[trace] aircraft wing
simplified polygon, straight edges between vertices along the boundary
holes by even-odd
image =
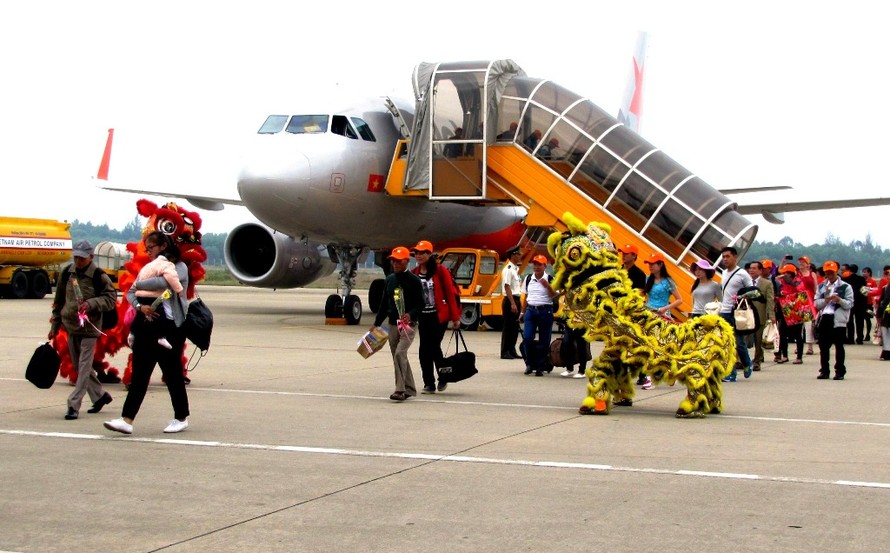
[[[769,201],[746,203],[740,202],[737,207],[737,211],[744,215],[761,215],[768,221],[775,224],[780,224],[784,222],[784,212],[830,210],[836,209],[890,205],[890,198],[861,198],[859,199],[791,201]]]
[[[223,209],[225,205],[231,205],[244,206],[242,199],[216,197],[190,194],[182,192],[166,192],[154,190],[130,188],[128,187],[112,186],[107,180],[101,179],[94,179],[97,187],[107,190],[173,198],[184,199],[197,208],[212,211],[219,211]]]

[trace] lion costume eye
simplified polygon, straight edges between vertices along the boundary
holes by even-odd
[[[171,235],[175,233],[177,229],[177,225],[175,222],[168,219],[158,219],[156,226],[159,231],[167,235]]]

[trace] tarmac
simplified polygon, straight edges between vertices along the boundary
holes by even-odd
[[[879,346],[847,345],[847,380],[816,380],[818,356],[805,356],[803,365],[768,363],[750,379],[725,384],[726,413],[697,420],[678,420],[673,415],[685,392],[680,386],[638,390],[633,408],[614,407],[610,416],[579,416],[577,410],[586,394],[586,379],[524,376],[522,361],[499,359],[499,332],[465,332],[480,373],[439,393],[393,403],[393,364],[387,348],[366,360],[356,352],[357,341],[374,320],[368,312],[360,326],[324,325],[325,290],[275,291],[236,287],[202,286],[199,293],[214,312],[215,324],[210,352],[190,375],[191,427],[179,434],[162,433],[173,412],[158,369],[130,437],[105,430],[101,422],[118,417],[127,391],[120,383],[106,386],[115,400],[99,414],[87,414],[87,398],[76,421],[63,420],[70,387],[61,377],[51,389],[39,390],[23,378],[31,353],[49,330],[50,300],[0,300],[0,552],[119,552],[536,551],[876,552],[890,549],[886,515],[890,500],[890,364],[879,361]],[[422,386],[416,343],[410,353],[416,382]],[[112,364],[123,368],[126,351]]]

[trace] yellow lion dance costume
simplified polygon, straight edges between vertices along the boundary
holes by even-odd
[[[581,414],[609,414],[612,405],[630,406],[635,393],[634,382],[642,371],[657,383],[666,381],[672,385],[679,382],[687,387],[687,393],[676,412],[678,418],[699,418],[723,411],[721,380],[730,373],[737,360],[734,334],[730,325],[717,315],[706,315],[681,323],[668,321],[646,308],[642,294],[633,288],[609,235],[611,229],[607,224],[592,222],[587,225],[567,211],[562,218],[570,230],[565,233],[555,232],[548,237],[548,249],[554,260],[555,277],[552,283],[553,289],[564,290],[565,300],[562,310],[569,326],[576,329],[586,329],[585,340],[605,342],[602,353],[587,370],[588,394],[579,410]]]

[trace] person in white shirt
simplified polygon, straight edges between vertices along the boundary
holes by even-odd
[[[816,308],[819,312],[816,325],[820,352],[820,369],[817,379],[828,379],[830,372],[830,350],[833,345],[835,349],[834,380],[844,380],[846,371],[845,362],[845,343],[847,332],[847,325],[854,302],[854,293],[852,287],[837,276],[838,264],[833,261],[826,261],[822,267],[826,278],[818,287],[814,302]]]
[[[753,286],[753,282],[749,274],[742,268],[738,266],[738,250],[732,246],[721,249],[721,255],[724,268],[722,288],[723,295],[720,315],[735,329],[735,322],[733,311],[735,307],[739,289]],[[732,373],[723,380],[729,382],[735,382],[739,365],[743,368],[744,378],[750,378],[753,370],[752,363],[746,346],[743,340],[736,337],[736,350],[739,361],[733,368]]]
[[[546,368],[553,322],[553,297],[557,295],[550,284],[548,275],[544,272],[548,259],[542,255],[535,255],[532,260],[534,272],[523,280],[522,288],[523,300],[520,317],[523,322],[523,346],[526,364],[525,375],[535,372],[535,376],[543,376],[543,372]],[[535,344],[536,334],[538,339]]]
[[[518,266],[521,256],[521,250],[517,247],[507,252],[508,258],[501,272],[502,314],[503,324],[501,338],[500,355],[501,359],[516,359],[521,357],[515,350],[519,334],[519,315],[521,308],[521,302],[520,291],[521,283]]]

